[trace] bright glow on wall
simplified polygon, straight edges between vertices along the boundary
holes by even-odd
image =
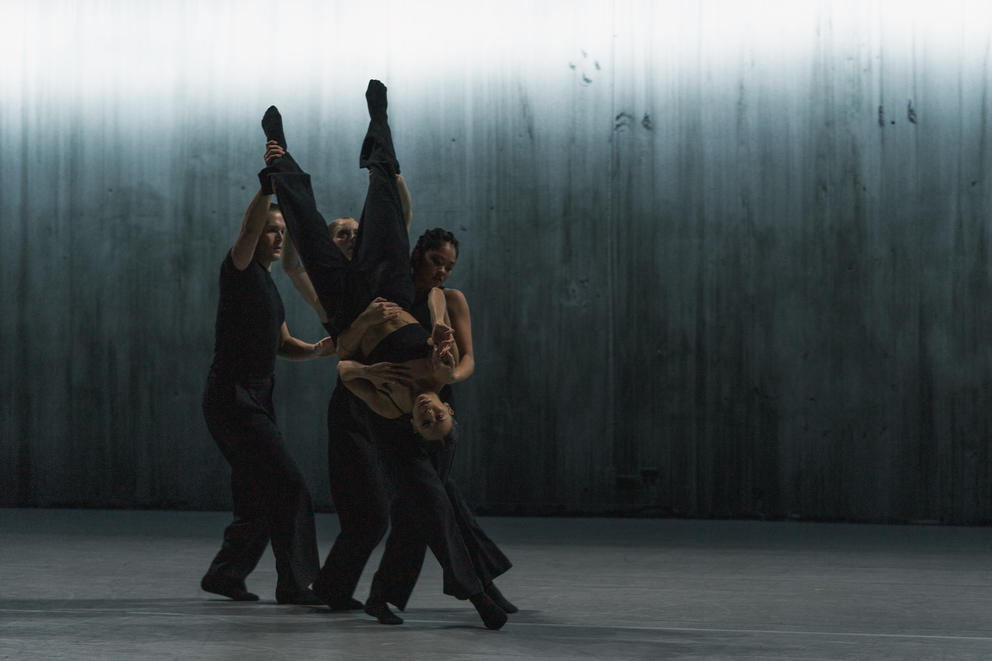
[[[5,37],[0,42],[0,94],[7,103],[28,89],[39,90],[51,101],[78,104],[121,88],[148,101],[188,96],[210,99],[252,99],[267,88],[296,94],[333,93],[337,84],[351,88],[370,77],[442,80],[454,72],[476,77],[500,70],[511,76],[522,70],[532,77],[559,71],[569,58],[592,43],[599,45],[601,66],[606,66],[611,43],[626,36],[615,32],[613,17],[623,14],[653,24],[653,54],[673,60],[680,70],[692,69],[699,57],[735,59],[762,52],[801,63],[825,34],[853,34],[873,50],[883,38],[900,47],[986,56],[992,25],[992,4],[984,0],[836,0],[822,3],[811,0],[681,0],[545,1],[501,0],[492,2],[436,0],[430,2],[285,0],[276,3],[257,0],[187,0],[136,2],[125,0],[4,2]],[[904,54],[885,53],[894,60]]]

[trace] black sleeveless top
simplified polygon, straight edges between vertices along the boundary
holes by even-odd
[[[254,259],[243,271],[237,270],[229,251],[221,266],[219,279],[220,293],[216,318],[214,355],[210,373],[213,378],[228,382],[268,378],[273,375],[285,314],[282,300],[268,270]]]
[[[430,317],[430,312],[426,301],[429,291],[422,294],[418,293],[415,297],[413,302],[409,310],[410,314],[415,318],[428,333],[432,333],[433,329]]]

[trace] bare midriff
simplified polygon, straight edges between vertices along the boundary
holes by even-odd
[[[420,324],[412,315],[405,311],[401,311],[398,316],[371,327],[366,330],[362,337],[360,345],[362,355],[369,356],[382,340],[395,331],[410,324]]]

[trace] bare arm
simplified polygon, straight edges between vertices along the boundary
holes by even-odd
[[[444,290],[447,310],[453,330],[457,351],[455,355],[460,357],[453,372],[454,382],[462,381],[472,375],[475,367],[469,307],[463,293],[453,288]]]
[[[244,270],[252,261],[258,241],[267,221],[270,199],[270,195],[263,193],[260,188],[251,201],[245,213],[239,234],[231,250],[231,254],[234,265],[238,270]]]
[[[388,319],[394,318],[400,314],[401,308],[396,304],[381,297],[377,297],[369,305],[352,323],[349,327],[340,333],[337,338],[337,351],[340,359],[346,359],[358,352],[363,338],[368,329]]]
[[[287,234],[285,239],[281,265],[306,303],[316,311],[322,323],[327,323],[327,315],[321,304],[307,273],[299,259],[295,245]]]
[[[306,343],[290,335],[287,325],[282,323],[280,343],[277,353],[280,357],[290,360],[299,361],[334,355],[334,344],[330,337],[326,337],[315,344]]]
[[[374,412],[383,417],[393,419],[401,416],[403,412],[399,410],[390,397],[377,385],[393,378],[402,378],[401,374],[405,373],[403,366],[390,363],[381,363],[367,366],[352,360],[341,360],[338,364],[338,372],[342,381],[347,388],[366,403]],[[393,376],[383,376],[389,374]]]
[[[361,340],[368,326],[362,322],[360,316],[347,328],[338,334],[337,341],[337,348],[339,359],[343,360],[351,357],[358,353],[361,344]]]
[[[455,339],[448,310],[445,292],[438,288],[432,288],[428,294],[428,308],[432,324],[432,336],[431,341],[434,346],[431,362],[436,378],[444,383],[451,383],[455,381],[455,370],[459,364],[459,348]]]
[[[407,230],[409,230],[412,218],[412,214],[411,197],[407,186],[405,180],[402,175],[398,174],[396,176],[397,185],[402,205],[404,219]]]

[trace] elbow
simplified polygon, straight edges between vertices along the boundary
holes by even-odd
[[[286,359],[290,359],[294,357],[294,348],[290,342],[284,340],[280,344],[277,350],[277,356]]]
[[[474,359],[470,354],[462,358],[460,365],[460,380],[466,379],[474,373],[475,367],[475,363]]]

